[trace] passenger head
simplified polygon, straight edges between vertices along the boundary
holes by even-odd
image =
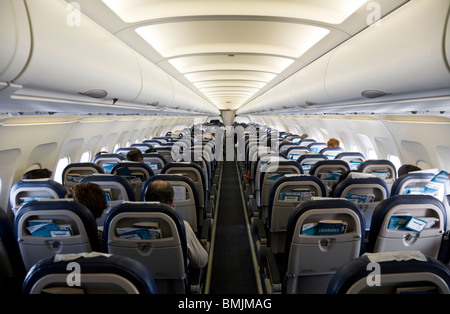
[[[307,138],[308,136],[309,135],[305,133],[300,136],[300,140],[303,140]]]
[[[96,153],[94,157],[96,157],[103,154],[108,154],[108,152],[106,151],[100,151]]]
[[[106,200],[106,196],[102,188],[98,184],[90,182],[85,183],[79,183],[72,187],[67,194],[65,198],[71,198],[87,207],[93,214],[95,218],[99,218],[108,205]]]
[[[173,207],[174,197],[174,191],[172,185],[168,182],[161,180],[157,180],[150,183],[146,192],[145,197],[145,201],[154,201],[166,204]]]
[[[145,192],[145,200],[149,202],[158,202],[169,205],[169,206],[173,206],[174,197],[174,193],[172,185],[169,182],[161,180],[157,180],[152,182],[148,185],[147,192]]]
[[[157,152],[157,150],[153,147],[149,148],[144,152],[146,153],[150,153]]]
[[[42,168],[44,169],[36,169],[28,171],[27,172],[23,174],[23,179],[35,179],[50,178],[53,172],[46,168]]]
[[[419,171],[422,169],[414,165],[410,164],[403,164],[398,170],[398,177],[402,176],[400,175],[408,174],[410,172],[415,171]]]
[[[340,143],[339,140],[338,140],[335,138],[330,138],[327,143],[327,147],[339,147]]]
[[[142,150],[136,149],[132,149],[127,153],[126,158],[129,161],[139,162],[143,162],[143,155],[141,151]]]

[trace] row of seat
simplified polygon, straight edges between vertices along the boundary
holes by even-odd
[[[197,161],[189,162],[181,160],[165,163],[156,175],[146,163],[134,163],[121,160],[108,172],[96,161],[103,159],[98,157],[116,157],[120,154],[101,154],[92,162],[69,164],[63,172],[63,185],[49,179],[25,180],[19,181],[12,187],[10,195],[11,205],[15,212],[14,221],[14,235],[9,237],[0,237],[9,249],[16,248],[15,254],[11,253],[4,256],[16,256],[21,262],[24,272],[37,268],[46,267],[41,265],[52,263],[51,257],[55,254],[101,252],[103,246],[108,253],[137,261],[148,269],[155,284],[156,290],[150,284],[146,291],[156,291],[160,293],[200,293],[204,271],[190,269],[187,260],[186,236],[183,222],[187,220],[207,250],[213,216],[214,194],[218,177],[217,165],[214,161],[215,171],[210,173]],[[94,182],[100,185],[108,196],[109,206],[102,217],[96,221],[90,212],[82,205],[72,200],[64,199],[67,190],[78,182]],[[174,208],[159,203],[143,202],[147,186],[153,181],[158,179],[170,182],[175,189],[175,201]],[[30,224],[50,220],[58,225],[70,225],[72,235],[56,237],[37,237],[30,234]],[[117,231],[146,223],[158,224],[158,231],[151,233],[158,235],[158,239],[132,239],[120,237]],[[20,272],[20,268],[17,272],[0,265],[2,270],[7,269],[4,278]],[[103,228],[104,243],[100,243],[97,231],[98,227]],[[184,147],[184,156],[190,156],[191,147]],[[137,177],[141,180],[129,179],[130,175]],[[160,158],[153,153],[146,156]],[[19,265],[11,261],[8,265]],[[204,177],[208,174],[208,182]],[[126,166],[126,171],[120,171]],[[88,263],[92,266],[91,258]]]
[[[286,279],[285,288],[287,292],[300,292],[296,285],[300,282],[302,283],[299,285],[300,289],[307,287],[309,289],[305,292],[311,293],[310,287],[317,287],[317,275],[323,279],[327,276],[332,278],[326,281],[330,283],[325,287],[328,287],[329,293],[341,293],[350,287],[348,282],[351,277],[345,274],[349,272],[351,273],[356,271],[356,269],[362,274],[359,279],[364,275],[368,276],[369,272],[364,272],[360,265],[367,266],[368,262],[366,260],[367,256],[359,258],[351,259],[348,264],[344,262],[344,267],[340,268],[338,272],[330,274],[316,273],[313,276],[304,272],[305,266],[308,271],[313,267],[317,269],[324,268],[328,270],[329,265],[327,264],[328,259],[316,259],[309,264],[309,265],[304,262],[297,260],[291,258],[288,262],[287,267],[287,271],[300,268],[300,272],[302,275],[298,276],[294,273],[290,275],[286,275]],[[67,278],[67,268],[63,268],[67,266],[67,264],[62,264],[54,265],[55,261],[51,259],[54,257],[50,257],[40,261],[40,262],[34,265],[26,279],[25,283],[26,291],[35,291],[33,292],[50,289],[45,285],[45,281],[38,281],[32,278],[39,278],[45,274],[50,275],[55,273],[55,266],[61,274],[59,280],[61,281],[61,275],[65,279]],[[429,277],[432,279],[432,275],[434,271],[440,271],[441,275],[448,278],[448,272],[447,268],[443,267],[440,262],[430,257],[427,257],[419,263],[415,260],[411,262],[401,263],[396,267],[392,268],[397,271],[399,276],[404,275],[404,272],[399,272],[398,268],[412,263],[423,271],[430,273]],[[359,226],[355,225],[349,226],[349,229],[352,229],[352,236],[350,239],[349,243],[342,241],[344,243],[320,243],[321,247],[325,250],[331,251],[338,248],[339,244],[341,249],[344,247],[353,252],[359,252],[361,249],[361,242],[357,240],[361,238],[354,235],[358,234],[358,230],[364,232],[361,223]],[[295,251],[301,251],[302,255],[315,256],[317,249],[314,245],[308,245],[307,236],[302,239],[300,237],[295,245],[291,245],[290,250]],[[306,204],[303,208],[296,211],[295,216],[302,217],[303,221],[307,220],[312,215],[317,215],[317,213],[311,213],[312,210],[307,208]],[[93,289],[93,291],[99,291],[94,289],[105,288],[102,284],[102,282],[98,280],[98,276],[96,280],[90,282],[95,284],[92,288],[89,284],[85,285],[83,282],[83,289]],[[107,264],[114,260],[105,260],[97,261],[98,262],[96,271],[108,269]],[[132,269],[135,272],[140,274],[139,277],[147,278],[141,274],[147,274],[146,270],[142,270],[141,262],[140,264],[134,265]],[[357,210],[349,210],[347,214],[350,216],[357,216],[361,213]],[[409,280],[412,281],[411,272],[419,272],[414,267],[410,267],[408,275]],[[93,264],[95,260],[93,258],[92,260],[76,261],[82,263],[81,265],[85,266],[85,262]],[[356,289],[368,288],[366,284],[361,287],[353,288],[349,290],[355,293]],[[438,288],[448,293],[448,289],[441,284]],[[112,246],[117,245],[118,250],[121,250],[119,243],[114,243],[114,241],[110,241]],[[127,211],[124,207],[116,214],[122,214]],[[385,274],[385,266],[384,261],[380,264],[383,269],[383,274]],[[136,204],[132,204],[137,208],[134,208],[140,211],[143,208]],[[299,223],[297,223],[295,233],[299,233]],[[89,272],[83,266],[83,276],[85,271],[90,274],[90,269],[88,266]],[[123,250],[135,250],[132,248],[124,246]],[[334,203],[334,209],[340,208],[338,203]],[[48,278],[47,280],[54,283],[55,278]],[[383,285],[382,289],[393,288],[392,286],[387,287]],[[74,206],[74,202],[69,202],[65,201],[66,204],[70,203]],[[109,285],[114,284],[114,282],[107,281]],[[131,261],[124,261],[130,266]],[[422,287],[425,279],[421,278]],[[151,283],[152,281],[148,279],[143,280]],[[311,263],[315,264],[319,262],[320,265],[311,265]],[[114,255],[121,256],[126,254],[116,254]],[[321,202],[322,205],[327,205],[324,202]],[[157,204],[149,204],[150,207]],[[51,289],[46,293],[52,293]],[[359,216],[360,222],[363,218]],[[340,262],[333,259],[333,262]],[[444,283],[449,281],[446,278]],[[415,252],[410,252],[407,254],[412,254]],[[430,288],[427,284],[427,289],[431,289]],[[343,257],[344,253],[339,255]],[[305,214],[310,211],[309,215]],[[56,201],[60,203],[64,201]],[[180,222],[177,226],[181,226]],[[53,266],[51,269],[48,267]],[[64,286],[65,282],[61,285]],[[315,204],[314,208],[317,208]],[[343,238],[338,240],[344,240]],[[334,245],[334,247],[328,247]],[[146,249],[143,246],[142,249]],[[397,254],[396,252],[391,254]],[[327,257],[331,257],[329,254]],[[132,261],[135,261],[133,257]],[[355,268],[355,265],[359,267]],[[422,273],[420,276],[424,276]],[[392,281],[390,281],[391,285]]]
[[[237,145],[238,149],[245,147],[249,159],[239,162],[242,182],[246,187],[249,215],[252,217],[261,268],[266,270],[266,287],[268,292],[302,293],[325,293],[334,273],[345,264],[361,256],[365,252],[407,251],[417,250],[430,257],[448,263],[448,250],[444,235],[447,230],[447,205],[445,186],[436,196],[424,195],[403,195],[404,191],[417,186],[424,185],[434,177],[435,173],[412,173],[397,178],[397,172],[392,163],[386,160],[367,160],[359,153],[342,154],[351,159],[344,161],[308,153],[299,156],[296,160],[289,159],[280,151],[268,152],[267,147],[260,148],[257,141],[245,141],[245,134],[240,134],[247,145]],[[404,228],[396,230],[389,227],[395,219],[406,217],[425,217],[434,223],[419,233]],[[341,234],[320,234],[304,232],[305,227],[315,225],[321,226],[323,221],[339,222],[339,226],[345,225],[346,230]],[[351,160],[358,165],[355,172],[337,185],[327,185],[326,177],[337,183],[341,174],[350,170]],[[306,172],[299,162],[310,157],[317,159],[308,161],[311,165]],[[302,149],[292,142],[291,147],[284,150]],[[367,196],[371,197],[367,203],[363,201]],[[266,143],[266,138],[259,142]],[[287,145],[286,141],[280,147]]]

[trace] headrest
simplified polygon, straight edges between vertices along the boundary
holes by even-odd
[[[381,253],[365,254],[360,257],[353,260],[346,264],[335,273],[328,286],[327,294],[345,294],[353,284],[364,278],[366,278],[371,275],[373,271],[373,267],[368,267],[370,263],[376,262],[379,266],[381,275],[392,274],[409,273],[428,273],[433,274],[432,278],[438,277],[450,288],[450,272],[444,264],[433,258],[426,256],[419,252],[391,252],[389,253]]]
[[[199,174],[200,175],[203,187],[206,188],[205,182],[205,178],[203,170],[199,165],[194,162],[170,162],[163,167],[161,171],[161,174],[166,174],[169,170],[170,169],[177,168],[181,168],[185,167],[194,168]]]
[[[358,166],[357,171],[362,172],[367,168],[369,168],[375,166],[377,166],[373,168],[378,168],[385,167],[389,168],[393,170],[393,177],[391,178],[396,178],[397,174],[395,165],[389,160],[385,159],[370,159],[364,161]]]
[[[123,256],[91,252],[93,253],[69,254],[59,254],[41,260],[30,269],[24,281],[22,292],[25,294],[29,294],[33,286],[44,276],[52,274],[70,274],[67,268],[69,263],[74,262],[78,263],[83,274],[115,274],[125,278],[133,284],[141,294],[157,294],[157,289],[154,280],[149,270],[142,264],[130,258]]]
[[[319,152],[319,154],[323,154],[331,152],[339,153],[337,152],[343,152],[343,148],[341,147],[328,147],[321,149]]]
[[[153,153],[144,153],[143,155],[144,161],[147,158],[156,158],[160,159],[163,163],[164,165],[168,163],[165,157],[162,155],[156,152],[151,152]]]
[[[382,179],[378,177],[374,177],[370,176],[371,177],[361,177],[357,178],[347,177],[337,185],[333,193],[333,197],[341,197],[342,194],[347,187],[353,185],[365,185],[369,188],[372,187],[376,187],[382,189],[386,195],[386,198],[390,196],[390,191],[386,182]],[[354,171],[348,175],[353,175]]]
[[[335,159],[340,159],[348,157],[354,158],[358,158],[364,160],[365,160],[365,156],[362,153],[358,152],[342,152],[335,156]]]
[[[64,177],[64,173],[70,169],[72,170],[74,168],[85,168],[83,169],[89,168],[94,169],[99,173],[103,173],[104,171],[102,167],[95,163],[91,162],[81,162],[77,163],[72,163],[66,166],[63,171],[63,175]]]
[[[403,194],[412,194],[433,195],[437,194],[441,191],[445,190],[448,179],[448,173],[444,171],[441,171],[437,174],[418,171],[419,172],[411,172],[407,174],[402,175],[396,180],[392,186],[391,190],[392,195]],[[413,186],[411,193],[405,193],[405,190],[401,190],[407,181],[416,182]],[[417,184],[417,182],[423,182],[419,187]]]
[[[130,183],[127,179],[118,175],[110,174],[101,174],[99,175],[93,175],[85,177],[80,181],[82,183],[87,182],[91,182],[96,183],[102,187],[102,189],[105,184],[112,183],[116,183],[123,187],[128,197],[128,200],[134,200],[134,193]]]
[[[315,165],[311,166],[310,173],[313,173],[320,167],[328,166],[333,167],[344,168],[346,172],[350,170],[348,163],[342,160],[332,159],[328,159],[326,160],[320,160],[313,164]]]
[[[301,162],[306,159],[306,160],[310,159],[314,159],[319,161],[320,160],[327,160],[329,159],[328,156],[321,154],[303,154],[305,155],[301,155],[297,160],[297,162]]]
[[[322,196],[327,194],[326,193],[326,189],[322,181],[318,178],[312,175],[302,174],[289,174],[285,175],[279,179],[271,186],[270,191],[271,199],[275,193],[278,187],[283,184],[287,182],[296,182],[303,183],[308,182],[314,184],[318,186],[322,193]],[[270,199],[269,201],[269,208],[270,206]]]
[[[354,172],[350,172],[347,178],[352,178],[356,179],[363,178],[376,178],[377,176],[371,173]]]
[[[139,162],[127,161],[123,161],[118,163],[112,168],[111,173],[114,174],[120,174],[120,171],[124,168],[140,169],[145,170],[148,174],[148,175],[153,177],[154,173],[150,166],[144,163]]]
[[[98,163],[98,161],[103,160],[115,160],[120,161],[125,160],[125,157],[123,155],[114,153],[104,153],[106,154],[101,154],[94,157],[93,162],[94,163]]]
[[[49,179],[27,179],[16,182],[11,189],[11,193],[19,189],[33,188],[33,189],[37,188],[50,189],[56,192],[57,194],[60,198],[64,198],[67,192],[64,186],[61,184],[53,180]]]
[[[382,263],[380,262],[403,261],[414,260],[423,261],[427,261],[427,257],[423,253],[419,251],[396,251],[392,252],[368,253],[363,254],[368,258],[370,262]]]

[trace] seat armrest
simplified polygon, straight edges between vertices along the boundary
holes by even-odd
[[[268,249],[266,253],[266,259],[265,278],[264,280],[267,292],[268,293],[281,293],[282,287],[281,278],[276,260],[272,250]]]
[[[214,199],[208,199],[206,206],[206,216],[207,220],[209,217],[210,219],[214,217],[215,202]]]
[[[248,203],[247,202],[248,206],[247,210],[249,218],[255,217],[253,218],[258,218],[259,216],[259,210],[257,204],[256,199],[252,198],[249,198]]]
[[[189,285],[190,293],[193,294],[201,294],[203,289],[203,285],[205,280],[205,273],[206,273],[205,269],[199,269],[189,268]]]
[[[205,219],[202,226],[199,239],[202,245],[205,249],[208,247],[208,242],[210,242],[212,225],[212,220],[210,219]]]
[[[262,219],[258,218],[256,219],[255,220],[255,226],[257,230],[258,239],[262,245],[267,245],[267,232],[264,224]]]

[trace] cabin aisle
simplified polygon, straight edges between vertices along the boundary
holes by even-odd
[[[223,161],[221,184],[216,220],[216,227],[213,254],[211,268],[211,274],[209,294],[258,294],[258,286],[252,259],[252,248],[250,245],[243,208],[241,193],[235,161]]]

